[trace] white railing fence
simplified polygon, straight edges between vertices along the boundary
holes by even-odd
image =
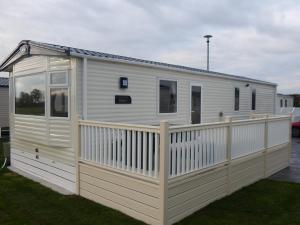
[[[93,162],[102,165],[134,173],[141,174],[146,176],[157,177],[158,173],[159,145],[159,130],[157,127],[122,124],[104,123],[82,120],[79,122],[81,138],[81,152],[80,157],[84,160]]]
[[[268,124],[268,147],[272,147],[283,143],[289,142],[290,136],[290,121],[286,119],[285,120],[285,117],[280,118],[273,118]]]
[[[217,124],[211,124],[208,126],[198,125],[176,126],[170,127],[170,133],[169,164],[170,168],[169,170],[170,176],[176,176],[194,171],[217,164],[218,163],[226,161],[226,145],[227,129],[228,123],[219,123]]]
[[[251,120],[239,121],[233,122],[232,127],[232,148],[231,153],[232,159],[233,159],[253,153],[263,150],[265,146],[265,132],[266,120],[264,119],[249,119]]]
[[[206,124],[175,126],[171,126],[166,129],[162,129],[162,122],[161,126],[131,125],[127,124],[107,123],[83,120],[79,120],[80,146],[80,159],[86,162],[90,162],[140,175],[156,178],[159,176],[160,166],[164,165],[168,165],[168,177],[174,177],[196,171],[265,150],[270,147],[287,143],[290,141],[290,130],[291,116],[280,116],[266,117],[258,116],[260,117],[244,120],[232,121],[232,118],[222,122]]]

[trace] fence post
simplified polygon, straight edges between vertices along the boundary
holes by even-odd
[[[268,134],[269,130],[269,115],[267,115],[265,116],[265,120],[264,137],[264,148],[263,152],[264,162],[264,178],[268,177],[267,176],[267,158],[269,143],[269,138]]]
[[[79,195],[80,195],[80,178],[79,163],[81,147],[81,143],[80,126],[79,121],[81,116],[77,115],[74,125],[74,134],[75,138],[74,138],[76,143],[75,146],[75,160],[76,178],[76,194]]]
[[[292,152],[292,127],[293,119],[293,115],[291,112],[289,119],[289,150],[288,161],[288,165],[290,165],[290,161]]]
[[[167,213],[168,207],[167,209],[168,193],[167,195],[168,189],[168,185],[169,163],[169,125],[167,121],[161,121],[160,124],[160,162],[159,166],[160,170],[159,172],[160,192],[160,208],[159,212],[160,222],[161,225],[167,225]]]
[[[226,151],[227,165],[227,194],[229,195],[231,191],[231,168],[232,150],[232,117],[226,117],[226,122],[229,122],[227,134],[227,144]]]

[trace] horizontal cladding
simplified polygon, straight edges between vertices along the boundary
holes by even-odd
[[[61,187],[71,192],[75,193],[75,167],[73,167],[59,163],[55,163],[51,160],[42,156],[37,159],[35,154],[24,152],[20,150],[16,149],[12,147],[11,152],[11,166],[21,170],[39,178],[46,181]]]
[[[275,173],[288,166],[289,164],[289,147],[287,144],[287,146],[279,150],[268,153],[266,160],[266,172],[267,176],[271,175]]]
[[[26,74],[31,73],[35,73],[43,71],[46,71],[47,63],[47,57],[45,56],[30,56],[32,57],[25,58],[15,64],[13,70],[14,76]]]
[[[35,143],[45,144],[45,146],[48,142],[47,137],[48,132],[47,129],[47,121],[45,117],[24,116],[16,115],[13,117],[14,121],[14,125],[13,132],[14,130],[13,136],[17,139],[29,140]]]
[[[268,149],[268,151],[257,153],[237,159],[231,161],[230,164],[223,164],[207,170],[187,174],[171,179],[168,186],[168,224],[172,224],[177,222],[214,201],[234,192],[243,187],[251,184],[265,177],[271,175],[288,166],[289,145],[283,145]]]
[[[191,214],[196,211],[212,202],[225,196],[226,194],[226,174],[227,168],[224,167],[219,169],[209,172],[203,174],[199,174],[188,178],[182,182],[177,182],[169,184],[168,205],[168,223],[172,224]]]
[[[88,118],[98,120],[137,123],[156,124],[163,119],[168,119],[171,123],[180,124],[184,124],[189,123],[190,115],[190,83],[194,82],[202,85],[202,122],[208,122],[218,121],[220,111],[225,115],[239,116],[244,115],[249,115],[251,108],[251,87],[246,87],[245,82],[235,81],[227,79],[203,76],[160,69],[156,69],[130,65],[89,60],[87,64],[88,81],[87,106]],[[164,115],[158,113],[158,79],[178,80],[178,98],[177,113]],[[275,88],[264,85],[252,84],[257,91],[257,112],[269,113],[273,113],[274,96]],[[126,105],[116,105],[114,102],[114,95],[129,95],[132,99],[132,104]],[[234,112],[234,87],[240,87],[240,111]],[[119,89],[119,77],[123,76],[128,77],[129,85],[128,89]]]
[[[230,183],[231,181],[230,189],[231,193],[243,187],[253,183],[263,178],[264,178],[264,157],[261,153],[259,155],[253,158],[246,161],[242,160],[236,160],[232,161],[232,165],[230,170],[231,176]]]
[[[110,171],[81,163],[79,168],[80,170],[80,193],[82,196],[99,203],[107,206],[112,207],[138,219],[150,224],[158,224],[159,205],[158,190],[158,185],[136,179]]]
[[[36,149],[38,149],[40,155],[46,158],[50,159],[54,162],[59,162],[67,165],[74,166],[75,162],[74,149],[72,148],[54,147],[42,144],[37,143],[33,143],[30,138],[26,140],[15,138],[17,137],[12,137],[11,142],[12,149],[13,148],[21,150],[19,151],[27,152],[35,155]]]

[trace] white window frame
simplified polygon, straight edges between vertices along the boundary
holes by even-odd
[[[48,117],[49,119],[62,120],[70,120],[70,108],[71,110],[70,101],[70,81],[69,83],[70,77],[69,79],[70,74],[68,70],[58,70],[56,71],[49,71],[48,74],[47,78],[48,77],[47,81],[48,85],[47,92],[47,101],[48,101],[47,105],[49,110],[48,111]],[[63,117],[51,116],[51,88],[65,88],[67,89],[68,97],[68,117]],[[65,73],[66,77],[66,83],[62,84],[51,84],[51,74],[54,73]]]
[[[30,117],[45,118],[47,117],[48,105],[47,101],[48,99],[47,76],[46,77],[47,73],[45,72],[33,72],[35,73],[20,75],[15,76],[17,75],[12,74],[13,78],[13,85],[12,90],[13,104],[12,108],[14,116]],[[16,83],[16,79],[19,78],[32,76],[37,75],[38,75],[40,74],[44,75],[45,96],[43,97],[45,98],[44,111],[45,112],[43,116],[39,115],[21,114],[16,114],[15,100],[16,96],[16,89],[15,87]]]
[[[164,116],[170,115],[174,115],[178,114],[179,104],[178,106],[179,100],[178,102],[179,98],[179,87],[178,82],[179,84],[178,80],[174,79],[166,78],[158,78],[157,81],[157,115]],[[176,82],[176,90],[177,94],[176,101],[176,112],[168,113],[160,113],[160,82],[161,80],[168,81]]]

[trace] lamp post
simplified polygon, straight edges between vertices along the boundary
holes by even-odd
[[[214,37],[211,35],[206,35],[203,37],[207,39],[207,71],[209,71],[209,48],[210,38]]]

